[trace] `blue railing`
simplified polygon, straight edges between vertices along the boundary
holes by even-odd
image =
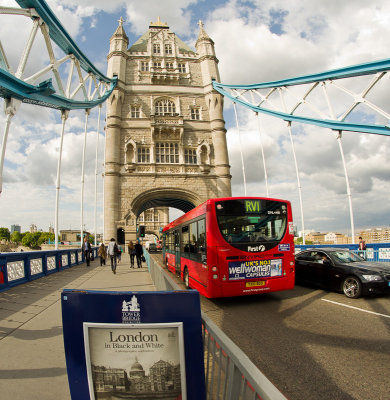
[[[296,245],[295,248],[296,253],[303,250],[314,248],[334,248],[347,249],[352,251],[363,256],[367,261],[384,262],[390,262],[390,243],[371,243],[367,245],[367,249],[364,251],[358,250],[358,244],[344,244],[334,245],[336,244],[328,245]]]
[[[84,256],[80,248],[74,248],[72,249],[42,251],[22,252],[0,253],[0,292],[8,289],[17,285],[22,284],[65,269],[75,266],[84,262]],[[92,248],[94,257],[97,257],[97,248]]]

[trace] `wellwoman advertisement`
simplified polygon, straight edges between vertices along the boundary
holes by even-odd
[[[186,400],[185,363],[182,323],[128,324],[93,323],[84,322],[83,327],[88,380],[90,396],[91,400],[105,399],[109,400],[126,399],[149,400]]]

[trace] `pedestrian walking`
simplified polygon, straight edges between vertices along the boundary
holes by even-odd
[[[358,250],[359,248],[359,253],[358,253],[361,257],[366,258],[366,249],[367,249],[365,241],[363,240],[361,236],[359,238],[359,243]]]
[[[135,243],[135,248],[137,264],[138,268],[141,268],[142,266],[143,246],[140,244],[140,242],[138,238],[136,245]]]
[[[92,249],[91,250],[91,245],[87,237],[85,237],[82,245],[82,249],[85,259],[88,268],[89,265],[90,267],[90,262],[91,258],[90,257]]]
[[[101,243],[98,250],[98,255],[100,258],[100,266],[105,265],[106,265],[106,255],[107,257],[106,249],[104,243]]]
[[[118,247],[117,258],[117,263],[119,264],[121,261],[122,248],[121,245],[116,246]]]
[[[107,252],[110,257],[111,263],[111,268],[113,273],[116,274],[117,261],[118,247],[118,246],[114,238],[111,238],[110,243],[109,241]]]
[[[135,247],[133,242],[131,241],[129,241],[128,246],[128,251],[130,258],[130,268],[134,268],[134,259],[136,255]]]

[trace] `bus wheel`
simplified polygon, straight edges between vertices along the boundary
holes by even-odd
[[[186,288],[188,289],[190,288],[189,283],[189,274],[188,269],[189,268],[185,267],[183,273],[183,280]]]

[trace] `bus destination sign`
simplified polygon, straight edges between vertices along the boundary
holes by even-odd
[[[260,213],[261,208],[260,207],[260,201],[258,200],[245,200],[245,212],[248,213]]]
[[[257,260],[233,262],[229,262],[229,281],[248,279],[255,278],[261,278],[282,276],[282,259],[270,259],[268,260]]]

